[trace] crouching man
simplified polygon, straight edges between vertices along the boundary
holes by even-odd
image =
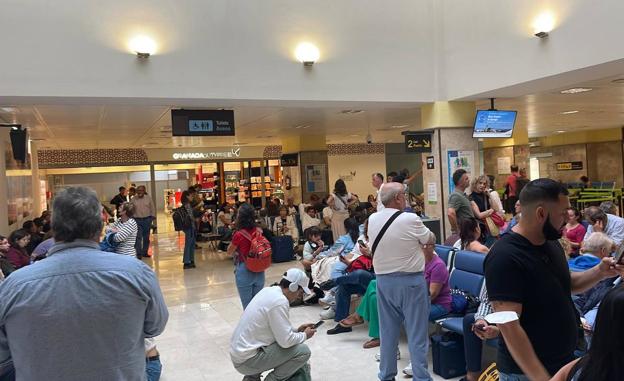
[[[309,367],[307,363],[311,355],[310,349],[303,342],[313,337],[316,331],[313,324],[305,324],[297,329],[293,328],[289,320],[289,304],[301,297],[303,292],[310,294],[308,287],[309,279],[302,270],[293,268],[288,270],[280,281],[278,286],[264,288],[252,300],[245,310],[232,336],[230,353],[233,364],[237,371],[244,375],[243,381],[260,381],[260,376],[263,371],[274,370],[266,376],[265,381],[279,381],[288,380],[295,375],[300,379],[309,380]]]

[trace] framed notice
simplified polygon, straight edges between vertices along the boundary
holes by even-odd
[[[459,169],[465,169],[469,176],[473,173],[474,169],[474,151],[447,150],[448,166],[448,170],[449,192],[450,193],[454,192],[454,185],[452,177],[454,172]]]
[[[497,160],[497,174],[502,175],[511,173],[510,166],[511,168],[511,158],[509,157],[499,157]]]
[[[320,193],[327,192],[327,166],[320,164],[314,164],[305,166],[306,182],[306,191],[309,193]]]

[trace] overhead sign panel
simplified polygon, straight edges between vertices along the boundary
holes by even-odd
[[[235,136],[234,117],[234,112],[231,110],[171,110],[172,122],[172,132],[173,136]]]
[[[419,134],[405,134],[405,149],[406,153],[421,153],[432,152],[432,135],[428,133],[423,133]]]

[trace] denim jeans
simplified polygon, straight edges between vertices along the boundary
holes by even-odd
[[[147,381],[159,381],[160,379],[161,374],[162,370],[162,365],[160,361],[159,356],[157,359],[151,360],[146,361],[146,367]]]
[[[256,294],[264,287],[265,277],[265,273],[263,272],[258,273],[249,271],[244,263],[242,262],[235,265],[235,279],[239,295],[244,310]]]
[[[138,258],[148,255],[150,233],[152,220],[150,216],[145,218],[135,218],[138,228],[137,233],[137,237],[135,245],[136,252]]]
[[[429,321],[434,322],[439,319],[445,316],[449,313],[449,311],[441,305],[435,304],[431,304],[430,308],[429,317]]]
[[[365,270],[357,270],[336,279],[336,284],[338,285],[336,295],[336,305],[335,309],[336,313],[334,321],[338,322],[346,318],[349,314],[351,295],[356,294],[362,295],[365,294],[369,283],[375,278],[374,274]]]
[[[499,381],[530,381],[529,378],[524,375],[520,374],[511,374],[499,373]]]
[[[196,240],[196,233],[193,227],[184,230],[185,237],[185,241],[183,259],[183,263],[186,264],[194,263],[195,246]]]

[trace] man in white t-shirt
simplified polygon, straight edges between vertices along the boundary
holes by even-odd
[[[425,265],[423,247],[435,241],[435,236],[414,213],[401,213],[396,216],[405,206],[405,195],[403,183],[385,183],[380,192],[380,201],[386,206],[382,211],[372,214],[369,219],[368,234],[373,256],[373,263],[377,279],[377,296],[380,325],[381,353],[379,379],[383,381],[394,380],[397,373],[396,353],[402,324],[408,337],[408,346],[410,354],[414,380],[432,380],[427,368],[428,339],[428,317],[430,304],[427,285],[423,273]],[[374,245],[384,226],[393,217],[395,218],[381,237],[376,247]]]
[[[310,349],[303,343],[315,335],[316,331],[313,324],[304,324],[297,329],[293,328],[289,320],[289,307],[290,303],[300,298],[303,293],[310,294],[308,287],[309,279],[302,270],[293,268],[285,273],[278,286],[267,287],[260,291],[252,300],[245,310],[235,330],[231,340],[230,354],[233,364],[237,371],[244,375],[243,381],[260,381],[261,373],[272,369],[273,371],[266,376],[264,381],[286,380],[295,374],[301,372],[309,377],[309,368],[307,363],[311,355]]]
[[[377,211],[381,211],[384,207],[383,203],[380,202],[380,197],[379,197],[381,189],[384,183],[384,176],[380,173],[376,173],[372,174],[372,184],[374,188],[376,188],[377,192],[376,197],[376,205],[374,205]]]

